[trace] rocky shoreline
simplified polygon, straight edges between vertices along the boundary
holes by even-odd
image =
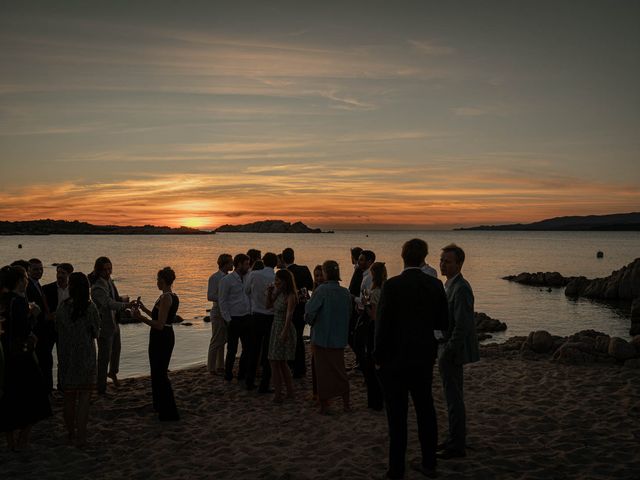
[[[502,277],[502,279],[525,285],[547,288],[565,288],[565,296],[572,298],[587,298],[595,300],[631,302],[631,323],[630,332],[631,336],[640,334],[640,257],[618,270],[614,271],[608,277],[589,279],[583,276],[573,277],[566,277],[558,272],[539,272],[535,273],[523,272],[519,274]]]
[[[552,362],[570,365],[601,364],[620,365],[626,368],[640,369],[640,335],[633,336],[630,341],[617,337],[613,337],[594,330],[584,330],[567,337],[556,336],[544,330],[530,332],[529,336],[515,336],[500,344],[496,343],[481,345],[481,357],[485,358],[518,357],[529,360],[548,360]]]

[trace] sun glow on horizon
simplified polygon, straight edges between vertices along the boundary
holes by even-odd
[[[211,225],[211,219],[203,217],[188,217],[186,218],[182,218],[179,222],[180,226],[183,226],[191,228],[198,228],[207,227]]]

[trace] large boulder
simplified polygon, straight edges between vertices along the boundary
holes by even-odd
[[[569,297],[578,297],[583,296],[585,290],[590,281],[585,276],[581,276],[574,279],[568,283],[565,289],[565,295]]]
[[[554,337],[548,332],[543,330],[541,331],[536,331],[530,333],[527,339],[527,344],[529,348],[533,351],[537,353],[547,353],[553,349],[554,343]]]
[[[609,349],[610,337],[607,335],[601,335],[595,338],[595,348],[597,352],[607,354]]]
[[[508,338],[504,343],[500,344],[501,351],[519,351],[522,347],[523,343],[525,343],[528,337],[522,336],[516,336]]]
[[[632,336],[636,335],[640,335],[640,297],[634,299],[631,306],[631,320],[630,335]]]
[[[476,330],[476,332],[481,333],[497,332],[507,330],[507,324],[496,319],[490,317],[484,313],[480,312],[475,312],[474,315]]]
[[[616,359],[616,360],[623,361],[637,357],[637,352],[635,346],[632,344],[619,337],[612,337],[610,341],[608,349],[608,354]]]
[[[572,342],[568,341],[561,346],[554,354],[552,360],[559,363],[574,365],[579,365],[591,363],[596,361],[596,353],[592,346],[588,344],[577,342]]]

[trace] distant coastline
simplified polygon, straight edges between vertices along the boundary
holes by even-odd
[[[134,235],[211,235],[217,232],[224,233],[283,233],[287,234],[310,233],[335,233],[331,231],[323,231],[318,228],[311,228],[299,221],[294,223],[286,222],[282,220],[267,220],[237,225],[224,225],[212,231],[208,231],[182,226],[178,228],[151,225],[137,226],[95,225],[86,222],[44,219],[46,220],[20,221],[0,221],[0,235]]]
[[[458,228],[453,230],[490,231],[640,231],[640,212],[627,213],[604,215],[576,216],[555,217],[536,222],[525,224],[487,225],[463,228]]]
[[[216,233],[182,226],[178,228],[173,228],[166,226],[155,226],[151,225],[137,226],[95,225],[89,223],[76,221],[54,220],[47,219],[45,220],[23,221],[10,222],[12,221],[0,221],[0,235],[85,235],[89,234],[98,235],[205,235]]]

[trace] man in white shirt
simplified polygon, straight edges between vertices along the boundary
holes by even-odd
[[[274,269],[277,264],[277,254],[269,252],[264,255],[262,261],[265,268],[258,270],[253,270],[248,274],[245,289],[251,300],[252,326],[253,332],[253,348],[256,353],[256,361],[250,363],[247,373],[247,384],[254,380],[258,362],[262,367],[262,375],[260,385],[258,389],[258,393],[270,393],[271,370],[267,355],[269,347],[270,334],[274,316],[273,308],[267,308],[267,288],[274,283],[275,277]]]
[[[438,277],[436,269],[431,266],[427,263],[425,262],[420,268],[422,272],[434,278],[438,278]]]
[[[217,262],[219,270],[209,277],[207,297],[212,303],[210,314],[212,333],[208,353],[207,364],[208,372],[213,375],[219,375],[224,373],[224,348],[227,338],[227,333],[226,324],[220,312],[218,301],[219,296],[218,292],[221,279],[230,271],[233,269],[233,257],[229,254],[221,254],[218,258]]]
[[[234,271],[223,277],[220,281],[218,296],[218,303],[221,315],[226,323],[227,331],[227,353],[225,363],[225,381],[230,382],[233,378],[233,369],[237,352],[239,339],[242,344],[242,350],[237,377],[239,381],[245,380],[247,368],[254,354],[251,350],[251,306],[249,297],[245,290],[244,278],[249,271],[250,263],[249,257],[244,254],[238,254],[233,258]],[[247,384],[248,390],[255,387],[251,384]]]
[[[363,280],[362,280],[360,292],[361,296],[364,290],[370,291],[372,284],[372,279],[370,270],[371,264],[375,263],[376,257],[375,253],[370,250],[363,250],[361,254],[361,259],[359,263],[364,266]]]

